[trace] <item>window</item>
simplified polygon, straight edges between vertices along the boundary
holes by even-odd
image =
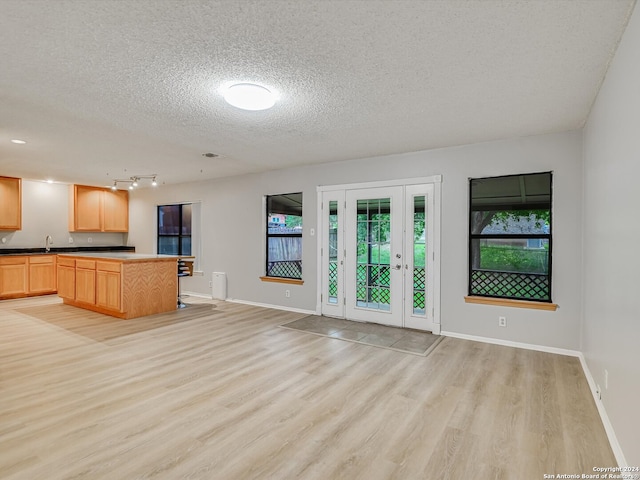
[[[178,255],[192,255],[192,204],[178,204],[176,205],[166,205],[158,206],[157,229],[158,246],[157,250],[159,254]]]
[[[551,302],[551,259],[552,243],[551,218],[552,173],[541,173],[470,179],[469,295],[547,302]]]
[[[293,193],[289,194],[266,196],[266,276],[294,279],[302,279],[302,193]]]

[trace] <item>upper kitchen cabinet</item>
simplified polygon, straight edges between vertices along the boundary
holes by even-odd
[[[76,232],[128,232],[128,191],[124,190],[111,191],[111,189],[79,185],[71,185],[70,190],[70,202],[69,231]]]
[[[129,223],[128,212],[128,190],[104,190],[103,217],[103,231],[108,232],[127,232]]]
[[[0,230],[21,230],[22,226],[21,179],[9,177],[0,177]]]

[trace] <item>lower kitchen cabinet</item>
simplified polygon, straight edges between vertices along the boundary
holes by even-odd
[[[93,256],[66,254],[58,256],[58,265],[59,277],[58,294],[65,304],[78,307],[123,319],[131,319],[176,310],[177,306],[177,257],[128,253],[112,253]],[[64,293],[72,290],[62,284],[70,285],[75,282],[74,296]],[[75,277],[71,272],[72,267]]]
[[[9,257],[0,258],[0,298],[14,298],[27,295],[28,289],[28,257],[24,256],[13,256]]]
[[[56,262],[56,256],[52,255],[29,256],[29,294],[35,295],[56,293],[57,289]]]
[[[73,266],[63,265],[59,261],[57,274],[58,276],[58,295],[63,298],[67,298],[73,300],[75,299],[75,261],[72,260]]]
[[[122,262],[117,262],[92,260],[86,259],[77,259],[61,256],[58,260],[58,295],[62,298],[71,302],[85,304],[85,307],[94,306],[96,310],[105,313],[112,311],[116,313],[122,312]]]
[[[57,289],[56,266],[56,255],[35,255],[33,256],[10,256],[0,257],[0,299],[17,298],[28,296],[56,293]]]
[[[96,306],[112,310],[120,311],[122,294],[121,287],[121,264],[114,262],[97,262],[96,271]]]
[[[96,262],[92,260],[77,260],[75,274],[76,272],[75,285],[75,301],[84,303],[95,304],[96,300],[96,275],[95,266]]]

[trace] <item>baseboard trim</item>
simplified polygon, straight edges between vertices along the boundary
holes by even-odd
[[[541,345],[524,343],[486,337],[477,336],[445,331],[441,331],[440,335],[462,339],[511,347],[557,354],[577,357],[581,356],[581,352],[574,350],[545,346]]]
[[[183,296],[194,297],[208,299],[213,299],[212,295],[210,295],[194,292],[186,291],[182,291],[181,294]]]
[[[597,386],[588,366],[585,358],[582,352],[579,353],[579,358],[593,397],[595,403],[599,413],[613,452],[619,467],[628,467],[628,465],[622,449],[615,434],[614,428],[610,421],[604,405],[597,392]]]
[[[298,309],[298,308],[289,307],[278,305],[267,304],[245,300],[227,298],[225,301],[232,303],[236,303],[259,307],[279,310],[310,315],[314,315],[316,314],[315,310]]]
[[[518,342],[464,334],[454,332],[442,331],[440,335],[456,338],[518,348],[576,357],[579,359],[603,425],[615,457],[619,467],[626,467],[628,466],[621,447],[615,434],[614,429],[609,419],[602,400],[598,397],[596,384],[592,375],[588,367],[583,353],[579,351]]]

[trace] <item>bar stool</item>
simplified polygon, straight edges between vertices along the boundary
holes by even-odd
[[[180,279],[181,277],[190,276],[190,269],[186,262],[182,259],[178,259],[177,264],[178,289],[177,308],[185,308],[187,305],[182,301],[181,296]]]

